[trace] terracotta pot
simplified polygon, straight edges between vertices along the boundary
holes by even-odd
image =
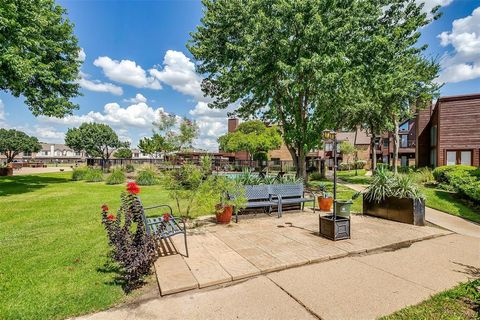
[[[219,210],[221,211],[217,211],[216,215],[216,219],[218,224],[229,224],[231,220],[233,212],[233,207],[231,206],[226,206],[222,208],[220,205]]]
[[[318,196],[318,201],[320,210],[323,211],[329,212],[332,210],[333,202],[333,198],[329,197],[330,198],[325,198],[320,196],[319,198]]]

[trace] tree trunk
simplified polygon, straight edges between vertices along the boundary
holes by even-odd
[[[17,154],[15,152],[11,151],[7,151],[6,153],[5,151],[5,154],[7,158],[7,164],[13,162],[14,159]]]
[[[377,165],[376,144],[375,146],[376,135],[374,134],[372,134],[371,140],[372,158],[372,163],[371,168],[373,173],[375,172]]]
[[[399,142],[399,124],[398,117],[395,116],[394,119],[394,130],[393,155],[393,170],[394,174],[397,174],[398,172],[398,162]]]
[[[305,183],[306,181],[307,183],[308,179],[306,168],[306,152],[303,151],[303,149],[300,149],[299,152],[298,161],[297,174],[297,178],[302,178]]]

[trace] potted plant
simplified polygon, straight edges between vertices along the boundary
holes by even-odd
[[[0,164],[0,176],[13,176],[13,167],[9,164]]]
[[[394,175],[390,172],[386,170],[378,170],[370,185],[365,191],[363,195],[363,208],[364,214],[370,215],[390,220],[411,224],[423,226],[425,223],[425,197],[411,177],[407,175]]]
[[[333,202],[333,198],[331,193],[327,192],[327,188],[325,184],[320,184],[322,185],[319,185],[320,194],[318,197],[319,208],[321,212],[322,211],[330,212],[332,209]]]

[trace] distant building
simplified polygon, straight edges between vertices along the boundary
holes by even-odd
[[[428,166],[433,167],[458,164],[480,166],[480,93],[467,95],[443,97],[439,98],[436,103],[429,108],[418,112],[415,119],[416,125],[416,163],[417,167],[421,167]]]
[[[77,152],[63,144],[55,144],[41,143],[41,150],[36,153],[27,152],[27,153],[22,152],[15,157],[14,161],[28,162],[29,161],[35,162],[54,163],[64,163],[81,162],[85,161],[86,157],[85,152]],[[5,155],[0,155],[0,159],[5,159]]]

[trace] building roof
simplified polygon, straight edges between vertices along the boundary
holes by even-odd
[[[342,132],[338,132],[337,135],[337,140],[340,141],[348,141],[353,144],[358,145],[369,145],[370,143],[370,138],[368,134],[363,130],[359,129],[357,129],[357,134],[355,138],[355,131]]]

